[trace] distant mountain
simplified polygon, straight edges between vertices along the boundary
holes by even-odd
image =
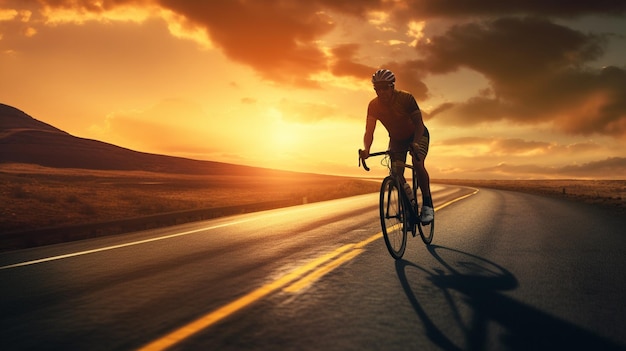
[[[59,129],[40,121],[13,107],[0,103],[0,163],[24,163],[56,168],[73,168],[103,170],[136,170],[169,173],[188,174],[266,175],[274,173],[292,173],[217,162],[196,160],[184,158],[138,152],[107,143],[73,136]]]

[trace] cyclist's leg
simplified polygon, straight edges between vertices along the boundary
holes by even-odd
[[[409,151],[412,138],[405,140],[396,140],[390,139],[389,148],[389,153],[392,160],[392,174],[398,179],[399,185],[410,201],[412,206],[415,210],[408,211],[410,214],[410,221],[411,227],[410,231],[414,232],[412,224],[420,219],[415,216],[420,216],[417,212],[416,203],[414,196],[413,190],[406,188],[407,181],[404,175],[407,153]]]
[[[432,199],[430,189],[430,180],[429,175],[425,167],[424,162],[427,156],[429,147],[429,141],[430,139],[428,129],[425,129],[424,133],[418,142],[420,147],[418,155],[413,155],[413,164],[418,178],[418,182],[420,189],[422,193],[422,204],[425,206],[433,207]]]
[[[401,183],[400,185],[403,186],[406,182],[404,175],[406,159],[410,144],[411,140],[400,140],[390,139],[389,144],[389,149],[388,149],[392,163],[392,168],[391,170],[393,175],[398,177],[398,178]]]

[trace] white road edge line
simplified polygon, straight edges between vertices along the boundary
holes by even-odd
[[[3,266],[0,266],[0,270],[8,269],[26,266],[53,261],[63,259],[105,251],[121,248],[153,242],[196,233],[200,232],[243,223],[255,220],[258,216],[237,221],[229,222],[217,225],[184,232],[158,237],[137,241],[95,249],[77,252],[63,255],[55,256],[12,264]],[[438,210],[449,205],[454,202],[459,201],[474,194],[479,191],[476,188],[474,192],[444,204],[434,210]],[[262,216],[272,216],[277,214],[268,213]]]

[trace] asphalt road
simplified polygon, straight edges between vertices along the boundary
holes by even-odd
[[[435,187],[436,231],[432,246],[426,247],[419,238],[410,238],[403,261],[391,259],[380,236],[376,194],[200,222],[162,229],[4,253],[0,254],[0,350],[243,350],[573,350],[626,350],[626,309],[623,298],[626,287],[626,221],[587,205],[519,193],[485,189],[442,208],[447,202],[472,192],[470,188]]]

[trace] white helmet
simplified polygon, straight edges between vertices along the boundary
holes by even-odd
[[[395,77],[394,73],[389,70],[385,69],[378,69],[372,76],[372,83],[387,83],[391,85],[395,83]]]

